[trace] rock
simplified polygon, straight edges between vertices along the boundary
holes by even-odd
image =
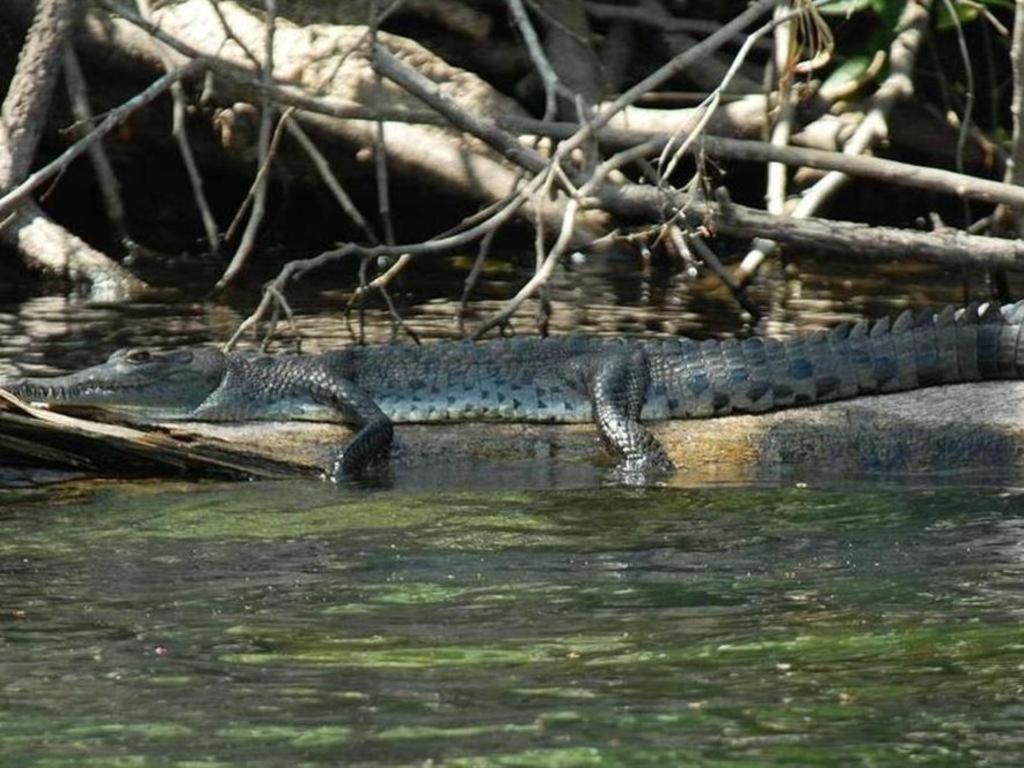
[[[848,479],[875,473],[929,473],[983,469],[1003,472],[1024,466],[1024,382],[986,382],[928,389],[786,410],[764,415],[661,422],[650,426],[680,470],[672,483],[763,481],[792,476],[817,477],[823,474]],[[351,432],[340,425],[306,422],[223,424],[192,422],[169,423],[145,429],[110,425],[55,413],[0,399],[0,454],[4,459],[90,471],[103,475],[190,473],[273,478],[316,475]],[[410,471],[442,485],[454,470],[464,479],[489,474],[527,465],[559,471],[572,466],[614,465],[610,456],[602,450],[593,425],[454,423],[438,425],[398,425],[391,465],[397,478]]]
[[[680,470],[680,480],[737,482],[772,479],[791,471],[844,474],[930,472],[983,468],[1000,470],[1024,465],[1024,382],[981,382],[857,399],[760,415],[662,422],[650,426]],[[610,462],[592,425],[503,424],[463,423],[440,425],[398,425],[393,463],[396,467],[468,465],[481,461]],[[323,466],[330,451],[351,433],[337,425],[292,422],[267,425],[178,424],[171,428],[171,434],[200,434],[261,455],[307,467]]]

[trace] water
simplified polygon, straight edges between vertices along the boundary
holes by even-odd
[[[897,313],[907,307],[935,307],[964,301],[965,285],[960,274],[913,265],[896,265],[867,272],[853,265],[829,264],[824,272],[812,261],[804,271],[768,269],[750,293],[766,316],[753,327],[715,277],[690,282],[677,273],[626,268],[620,264],[595,265],[557,273],[551,285],[551,333],[581,332],[610,334],[685,335],[702,338],[761,333],[778,336],[846,321]],[[201,286],[157,301],[123,305],[97,305],[53,295],[15,301],[6,297],[0,283],[0,377],[20,369],[25,374],[46,375],[95,364],[119,348],[129,346],[174,346],[224,342],[256,305],[259,291],[254,290],[216,302],[205,299]],[[458,337],[456,316],[464,275],[456,262],[424,273],[417,263],[403,286],[394,288],[395,299],[407,324],[424,340]],[[349,295],[340,291],[310,294],[299,284],[288,294],[297,313],[295,327],[305,351],[317,352],[353,343],[357,312],[346,322],[344,308]],[[483,281],[467,316],[468,330],[498,310],[531,275],[529,267],[493,274]],[[377,301],[366,311],[366,340],[388,343],[394,336],[388,316]],[[527,302],[512,326],[517,334],[535,333],[536,306]],[[283,321],[271,349],[294,349],[295,333]],[[979,275],[972,275],[965,293],[972,298],[988,297]],[[1013,286],[1024,296],[1024,282]],[[312,288],[323,285],[311,277]]]
[[[1020,765],[1024,754],[1024,502],[1019,490],[917,488],[878,484],[844,488],[566,489],[415,493],[303,484],[181,484],[163,483],[0,491],[0,766],[540,765]]]
[[[525,467],[445,466],[342,489],[318,483],[69,482],[40,486],[41,474],[0,475],[0,766],[124,766],[441,765],[472,766],[1021,765],[1024,757],[1024,499],[1011,478],[959,475],[736,487],[605,487],[606,469],[552,458]],[[115,308],[44,296],[0,306],[0,372],[55,373],[97,362],[118,347],[222,342],[252,307],[185,297]],[[560,275],[553,288],[553,329],[716,336],[749,331],[719,286],[682,284],[670,274],[622,275],[578,272]],[[959,277],[925,271],[878,277],[833,267],[826,273],[772,274],[754,293],[768,313],[758,330],[782,334],[858,316],[961,300]],[[412,326],[426,338],[453,336],[458,282],[395,292]],[[350,343],[339,295],[295,303],[307,351]],[[493,311],[522,281],[522,275],[498,275],[484,284],[471,321]],[[371,340],[389,338],[387,318],[376,308],[369,313]]]

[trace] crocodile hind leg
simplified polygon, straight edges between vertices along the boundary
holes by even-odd
[[[640,349],[597,360],[591,359],[584,364],[583,376],[593,409],[593,417],[603,440],[621,459],[620,468],[628,474],[646,474],[652,471],[667,471],[675,468],[657,440],[639,420],[649,381],[648,361]]]
[[[366,391],[348,380],[325,377],[316,377],[310,388],[310,395],[314,400],[330,407],[338,412],[346,423],[358,428],[356,434],[336,455],[327,474],[335,482],[360,474],[374,459],[387,454],[393,439],[393,424]]]

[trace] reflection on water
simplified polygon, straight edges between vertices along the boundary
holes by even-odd
[[[751,289],[751,296],[766,316],[753,328],[713,277],[689,283],[682,274],[608,265],[575,266],[558,274],[552,284],[552,333],[653,334],[705,337],[755,333],[781,335],[862,317],[894,313],[906,307],[936,306],[963,301],[964,289],[961,275],[912,265],[864,268],[830,264],[828,272],[770,270]],[[58,296],[35,297],[15,305],[0,305],[0,376],[11,373],[14,367],[36,374],[54,373],[95,363],[122,346],[175,346],[226,341],[259,298],[253,293],[231,304],[193,297],[124,306],[92,305]],[[424,339],[449,338],[459,335],[455,319],[463,274],[452,270],[422,274],[414,268],[394,293],[408,324]],[[343,312],[348,296],[343,292],[303,293],[300,285],[292,296],[304,350],[316,352],[354,342]],[[467,319],[469,326],[495,312],[523,284],[527,272],[495,275],[482,283]],[[375,304],[366,312],[367,340],[387,343],[395,334],[386,312]],[[535,307],[527,304],[513,325],[517,333],[534,332]],[[973,296],[987,297],[984,287],[975,279],[968,289]],[[281,323],[281,345],[291,344],[287,326]]]
[[[405,764],[496,765],[1019,765],[1024,755],[1024,642],[1024,505],[1019,491],[903,489],[883,486],[838,489],[676,489],[408,494],[351,489],[344,494],[317,484],[190,485],[168,483],[0,493],[0,765],[388,765]]]

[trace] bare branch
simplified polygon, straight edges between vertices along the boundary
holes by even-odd
[[[187,135],[186,112],[186,95],[180,81],[175,81],[170,87],[173,103],[172,130],[188,176],[194,200],[201,219],[211,254],[219,254],[219,235],[216,223],[205,194],[203,180],[197,164]],[[153,46],[166,71],[173,69],[173,64],[164,45],[154,39]],[[152,14],[149,0],[136,0],[136,5],[142,18],[150,19]]]
[[[1011,106],[1012,131],[1011,154],[1007,164],[1004,182],[1020,186],[1024,183],[1024,0],[1015,0],[1014,22],[1010,55],[1013,86]],[[1001,206],[993,214],[993,220],[999,222],[1011,216],[1017,237],[1024,236],[1024,208],[1011,213]]]
[[[783,244],[818,252],[825,251],[859,260],[906,259],[909,253],[919,261],[960,266],[965,264],[1019,269],[1024,262],[1024,241],[970,235],[958,230],[924,232],[827,219],[782,217],[723,200],[712,203],[675,194],[668,195],[654,187],[633,184],[618,188],[606,186],[599,197],[601,206],[618,214],[657,218],[681,215],[693,227],[704,226],[713,233],[748,238],[762,235]]]
[[[283,119],[288,130],[310,158],[322,179],[342,209],[364,233],[371,244],[376,244],[380,242],[372,227],[355,205],[351,198],[344,189],[330,167],[329,163],[303,128],[300,123],[293,119],[290,108],[283,114]]]
[[[238,247],[229,264],[215,286],[215,290],[220,290],[227,286],[240,272],[255,245],[256,238],[265,214],[270,165],[273,157],[271,144],[275,109],[269,99],[263,98],[261,104],[260,121],[257,141],[258,171],[254,182],[252,210]],[[276,0],[264,0],[267,17],[265,25],[264,47],[261,74],[261,81],[266,84],[274,82],[274,36],[276,25]]]
[[[0,190],[6,189],[25,177],[31,165],[42,132],[58,74],[61,51],[71,27],[76,4],[73,0],[39,0],[31,27],[18,59],[15,71],[0,111]]]
[[[109,112],[93,131],[70,146],[54,160],[31,174],[21,183],[0,197],[0,219],[10,213],[35,190],[61,172],[75,159],[88,150],[88,148],[120,124],[128,115],[151,102],[166,91],[175,82],[201,69],[204,64],[203,60],[196,59],[179,68],[167,73],[130,99]]]
[[[506,0],[514,21],[525,43],[532,62],[539,75],[544,86],[545,100],[544,120],[554,119],[557,115],[557,97],[560,90],[564,91],[565,87],[561,83],[546,54],[521,0]]]
[[[570,242],[576,215],[579,209],[579,202],[573,199],[568,202],[563,218],[563,225],[556,241],[544,261],[531,278],[503,308],[481,324],[471,335],[471,339],[479,339],[489,330],[505,323],[518,309],[523,302],[529,298],[548,281],[555,267],[564,253]]]
[[[852,155],[862,154],[879,140],[887,136],[887,117],[896,101],[911,97],[914,89],[912,77],[918,51],[928,25],[932,0],[919,0],[907,3],[898,23],[900,31],[890,47],[890,72],[871,99],[872,106],[857,129],[844,146],[844,153]],[[792,215],[796,217],[811,215],[849,179],[845,174],[833,171],[829,173],[804,193]]]
[[[120,184],[101,142],[93,142],[87,151],[94,170],[104,203],[104,207],[112,228],[123,246],[128,246],[131,241],[125,222],[125,211]],[[69,43],[64,46],[62,63],[64,67],[66,85],[72,110],[77,122],[76,133],[80,138],[95,128],[95,121],[89,101],[85,79],[77,56],[72,45]]]

